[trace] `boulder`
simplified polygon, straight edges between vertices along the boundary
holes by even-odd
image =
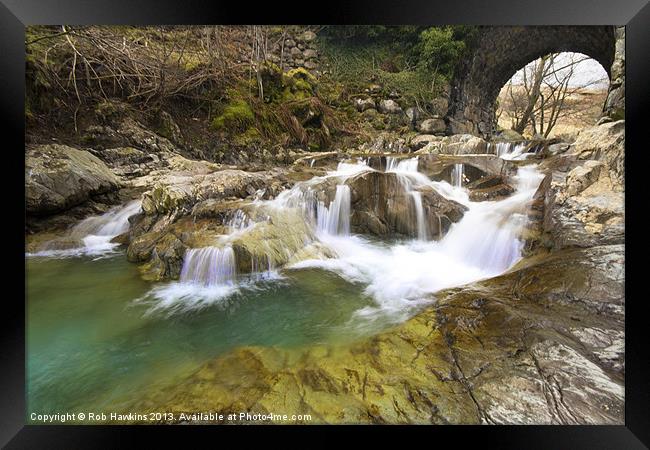
[[[546,156],[555,156],[564,153],[569,149],[570,145],[566,143],[560,142],[562,143],[558,143],[547,146],[545,151],[543,155]]]
[[[101,150],[90,149],[91,152],[105,162],[113,171],[117,175],[124,178],[129,179],[146,175],[155,169],[165,168],[168,164],[167,159],[161,158],[156,153],[147,153],[132,147],[118,147]]]
[[[505,178],[499,175],[492,175],[483,176],[476,180],[466,185],[465,187],[470,190],[490,188],[504,184],[507,184]]]
[[[155,243],[152,247],[148,262],[140,267],[144,279],[155,281],[171,279],[178,279],[180,275],[183,263],[183,257],[186,251],[186,247],[177,236],[172,233],[167,233]]]
[[[367,92],[371,94],[378,94],[381,92],[382,88],[380,85],[376,84],[371,84],[364,90]]]
[[[64,211],[88,200],[94,196],[115,191],[121,186],[120,182],[107,166],[100,159],[88,152],[63,145],[51,144],[31,148],[26,151],[25,172],[25,180],[26,210],[29,215],[47,215]]]
[[[397,114],[402,113],[402,109],[397,102],[391,99],[387,99],[379,101],[379,111],[385,114]]]
[[[84,142],[96,149],[100,150],[108,148],[127,147],[133,147],[148,153],[171,153],[177,150],[170,140],[155,133],[145,128],[141,123],[130,117],[126,117],[116,124],[104,125],[94,125],[87,128],[83,137]]]
[[[625,120],[619,120],[583,129],[572,146],[572,152],[581,160],[591,159],[602,161],[607,167],[609,176],[613,183],[616,190],[622,191],[624,186],[625,137]]]
[[[164,137],[177,144],[182,145],[184,140],[180,128],[171,115],[165,111],[161,111],[158,118],[158,126],[157,130],[160,135]]]
[[[566,193],[571,196],[579,194],[598,180],[601,170],[605,165],[601,161],[589,160],[582,165],[575,168],[568,173],[566,183]]]
[[[404,153],[410,150],[406,144],[406,140],[398,134],[387,132],[383,132],[375,136],[371,141],[366,142],[359,146],[359,151],[366,153],[377,153],[381,152],[400,153]],[[367,110],[364,115],[369,112],[374,110]]]
[[[197,202],[213,199],[244,198],[255,194],[259,190],[266,186],[269,178],[261,174],[229,169],[215,172],[204,175],[191,175],[172,177],[165,183],[158,183],[150,190],[143,194],[142,207],[146,214],[152,215],[157,214],[165,214],[178,211],[188,213]]]
[[[431,105],[434,114],[436,114],[440,116],[445,116],[447,112],[448,108],[448,100],[443,97],[439,97],[432,100]]]
[[[484,139],[470,134],[457,134],[459,135],[446,136],[441,139],[430,142],[420,150],[416,153],[423,154],[465,155],[470,154],[488,154],[488,144]]]
[[[499,175],[485,175],[464,186],[470,191],[469,195],[470,201],[490,201],[499,200],[509,196],[516,191],[511,185],[509,185],[504,177]]]
[[[409,145],[412,150],[416,151],[422,148],[431,142],[439,141],[443,138],[430,134],[420,134],[411,139]]]
[[[351,218],[351,227],[354,232],[381,235],[404,235],[414,237],[418,237],[418,225],[414,198],[404,187],[399,174],[374,171],[368,171],[355,176],[347,180],[346,184],[350,186],[351,194],[351,208],[353,212]],[[463,205],[448,199],[439,194],[430,186],[425,186],[417,189],[420,196],[429,238],[440,238],[447,232],[452,223],[459,221],[462,217],[466,209]]]
[[[375,102],[372,98],[368,97],[366,98],[358,98],[354,100],[354,104],[356,109],[360,112],[361,112],[365,111],[369,109],[373,109],[376,107]]]
[[[500,184],[496,185],[482,188],[478,188],[470,190],[469,199],[472,201],[493,201],[502,199],[509,196],[514,192],[514,188],[506,184]]]
[[[544,195],[544,212],[543,219],[544,245],[554,250],[575,247],[589,247],[624,243],[625,237],[624,215],[625,209],[624,194],[618,189],[610,177],[603,162],[590,160],[576,167],[569,166],[569,172],[554,172]]]
[[[421,122],[419,126],[419,130],[423,133],[430,134],[444,134],[446,129],[446,124],[442,118],[430,118],[432,119],[427,119]]]

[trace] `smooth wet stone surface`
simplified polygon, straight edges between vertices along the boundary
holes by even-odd
[[[568,250],[547,256],[539,256],[524,267],[493,279],[438,293],[436,304],[394,329],[350,345],[340,346],[319,346],[289,351],[277,348],[249,347],[240,348],[207,364],[173,388],[148,393],[147,400],[136,401],[131,407],[141,410],[164,410],[176,413],[207,410],[224,412],[246,411],[312,415],[314,423],[477,423],[622,424],[624,419],[623,349],[619,339],[623,329],[623,290],[622,285],[623,245],[579,250]]]

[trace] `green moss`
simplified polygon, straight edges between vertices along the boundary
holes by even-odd
[[[216,117],[212,122],[212,128],[219,131],[240,130],[246,130],[254,121],[254,115],[252,110],[247,102],[241,99],[233,99],[224,109],[222,114]]]
[[[284,86],[283,81],[283,72],[276,64],[267,61],[260,66],[260,79],[261,77],[264,93],[265,101],[268,103],[274,103],[280,100]],[[258,90],[257,80],[253,78],[251,81],[255,90]]]
[[[113,101],[105,100],[107,101],[102,101],[97,104],[94,111],[97,116],[105,120],[115,118],[121,116],[125,114],[129,111],[129,106],[125,103],[117,101]]]
[[[234,144],[242,146],[247,146],[252,145],[258,143],[262,140],[262,136],[258,130],[253,127],[249,127],[242,133],[234,137]]]
[[[317,80],[310,72],[303,68],[299,67],[288,71],[286,75],[289,79],[296,80],[302,80],[306,82],[312,86],[316,86]]]

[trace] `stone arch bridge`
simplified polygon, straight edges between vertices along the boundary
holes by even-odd
[[[478,28],[477,37],[469,50],[469,56],[462,61],[456,69],[455,76],[452,82],[446,121],[448,134],[467,133],[489,137],[495,132],[495,103],[500,90],[516,72],[530,62],[546,54],[553,52],[575,52],[582,53],[598,61],[610,76],[610,89],[605,109],[624,109],[623,80],[624,58],[623,51],[624,29],[611,26],[531,26],[524,27],[497,26],[485,26]],[[612,67],[616,59],[619,64]]]

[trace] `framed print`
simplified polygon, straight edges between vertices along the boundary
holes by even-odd
[[[2,93],[4,121],[17,143],[6,147],[7,200],[16,210],[4,219],[16,229],[8,233],[15,277],[25,297],[6,294],[3,367],[3,442],[9,448],[90,446],[99,439],[114,447],[136,430],[154,433],[166,424],[194,432],[251,429],[324,429],[316,425],[417,425],[417,433],[473,433],[484,442],[514,448],[645,448],[647,441],[648,383],[641,295],[629,295],[643,278],[627,268],[644,268],[640,245],[629,239],[643,222],[639,196],[645,136],[641,116],[647,97],[648,7],[645,2],[499,2],[488,6],[473,0],[444,6],[426,2],[333,4],[309,12],[297,5],[266,5],[258,9],[236,4],[92,2],[67,1],[56,5],[5,1],[2,7]]]

